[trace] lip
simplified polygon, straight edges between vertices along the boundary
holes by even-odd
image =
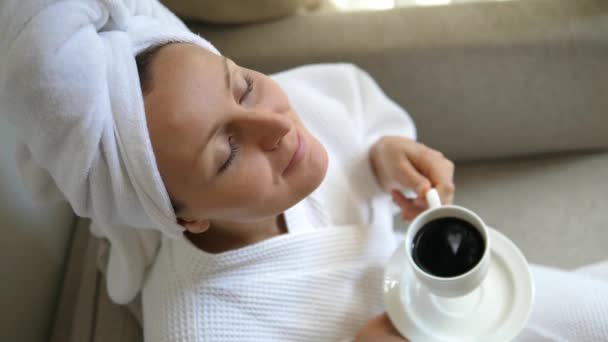
[[[288,173],[303,159],[305,152],[305,142],[302,138],[298,131],[297,134],[297,146],[292,156],[290,161],[286,167],[283,172],[283,176],[284,175]]]

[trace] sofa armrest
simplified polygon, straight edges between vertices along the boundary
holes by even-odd
[[[120,342],[143,342],[143,332],[137,320],[125,306],[114,304],[110,299],[107,291],[105,278],[98,268],[99,252],[103,245],[102,241],[90,234],[89,227],[89,219],[80,219],[75,229],[58,304],[49,342],[101,342],[105,341]]]
[[[53,342],[70,342],[93,341],[92,334],[94,330],[95,322],[96,297],[100,283],[99,272],[95,265],[97,254],[97,243],[88,230],[88,220],[80,219],[75,228],[70,250],[68,256],[65,272],[54,321],[49,340]]]
[[[605,90],[608,83],[608,69],[605,64],[608,57],[608,2],[601,0],[528,0],[396,9],[387,11],[323,13],[296,16],[277,21],[245,26],[210,26],[190,22],[189,26],[215,44],[221,52],[243,65],[269,73],[308,63],[347,61],[359,65],[376,79],[387,94],[410,112],[417,124],[420,140],[458,161],[608,148],[608,97]]]

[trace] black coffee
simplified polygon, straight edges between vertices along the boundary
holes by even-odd
[[[413,258],[417,265],[423,270],[433,275],[440,277],[453,277],[461,275],[467,272],[477,265],[481,259],[484,251],[485,245],[482,235],[473,225],[466,221],[456,218],[441,218],[426,223],[416,234],[412,243],[412,252]]]

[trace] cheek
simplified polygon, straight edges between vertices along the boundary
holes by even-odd
[[[239,177],[235,179],[230,191],[232,194],[233,200],[235,204],[250,207],[257,202],[265,200],[271,195],[272,183],[272,179],[268,167],[251,167],[243,171]]]
[[[218,199],[222,198],[223,206],[231,215],[237,214],[242,215],[248,213],[255,212],[273,202],[280,194],[276,192],[278,188],[273,177],[269,163],[265,158],[256,158],[258,159],[241,160],[236,170],[225,179],[215,192]],[[218,205],[221,209],[222,206]]]

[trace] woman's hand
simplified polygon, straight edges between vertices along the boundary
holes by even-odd
[[[367,322],[358,332],[354,340],[356,342],[407,342],[407,340],[401,336],[392,324],[386,313],[384,313]]]
[[[443,204],[452,204],[455,189],[453,181],[454,164],[441,153],[413,140],[397,136],[384,136],[370,148],[370,162],[378,182],[385,191],[391,192],[393,200],[402,210],[401,218],[411,220],[428,207],[424,199],[427,191],[432,187],[437,189]],[[401,192],[402,188],[408,188],[418,193],[418,198],[414,200],[406,198]]]

